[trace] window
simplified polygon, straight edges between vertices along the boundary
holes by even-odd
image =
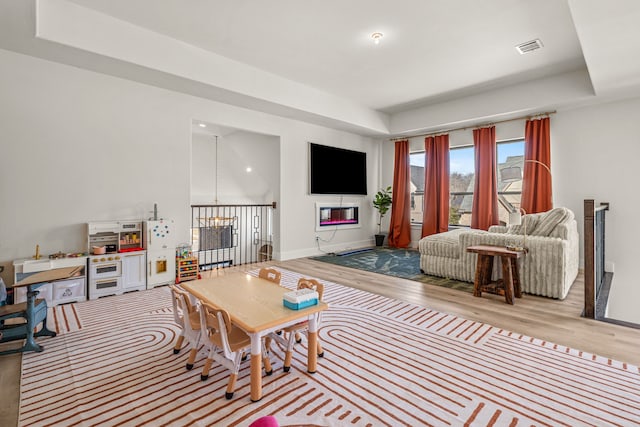
[[[524,140],[515,140],[498,143],[497,149],[498,174],[497,178],[499,219],[501,223],[507,224],[509,213],[519,209],[521,204],[522,183],[524,162]]]
[[[475,171],[474,146],[468,147],[456,147],[450,149],[450,179],[449,202],[450,206],[449,225],[457,225],[470,226],[471,222],[471,214],[473,203],[473,196]]]
[[[524,162],[524,140],[520,139],[511,141],[497,142],[498,175],[497,177],[499,218],[501,223],[507,224],[509,212],[519,209],[522,189],[522,174]],[[474,146],[450,147],[450,208],[449,225],[471,226],[471,212],[473,204],[474,176]],[[417,224],[422,222],[423,214],[425,152],[421,151],[410,154],[411,176],[411,222]]]
[[[411,206],[410,213],[411,223],[422,223],[423,215],[424,184],[425,176],[425,172],[424,168],[425,162],[425,151],[410,153],[410,201],[411,199],[410,206]]]

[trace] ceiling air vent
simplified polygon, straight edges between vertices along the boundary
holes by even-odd
[[[517,51],[521,54],[525,54],[543,47],[543,45],[540,39],[536,39],[517,45],[516,47]]]

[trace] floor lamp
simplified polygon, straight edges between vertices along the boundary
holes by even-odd
[[[521,208],[509,213],[509,225],[523,225],[523,243],[522,247],[516,246],[508,246],[507,249],[516,251],[520,251],[527,252],[526,241],[527,234],[526,227],[526,211],[522,208]],[[550,176],[552,176],[550,168],[545,164],[537,160],[525,160],[524,163],[531,163],[538,164],[544,167],[548,172]]]
[[[509,225],[523,225],[523,229],[524,233],[522,246],[513,245],[507,246],[507,249],[512,251],[525,252],[527,251],[526,246],[526,217],[525,219],[526,211],[522,208],[521,208],[509,213]]]

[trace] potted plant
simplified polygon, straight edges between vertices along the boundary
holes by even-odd
[[[386,188],[381,190],[376,193],[373,201],[373,205],[378,211],[379,217],[378,224],[378,234],[375,234],[376,246],[382,246],[384,239],[385,235],[381,233],[381,227],[382,219],[389,209],[392,203],[392,196],[391,185]]]

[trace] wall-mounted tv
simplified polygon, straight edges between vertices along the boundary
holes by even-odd
[[[360,195],[367,195],[366,153],[362,152],[327,146],[313,143],[309,143],[310,151],[310,194]]]

